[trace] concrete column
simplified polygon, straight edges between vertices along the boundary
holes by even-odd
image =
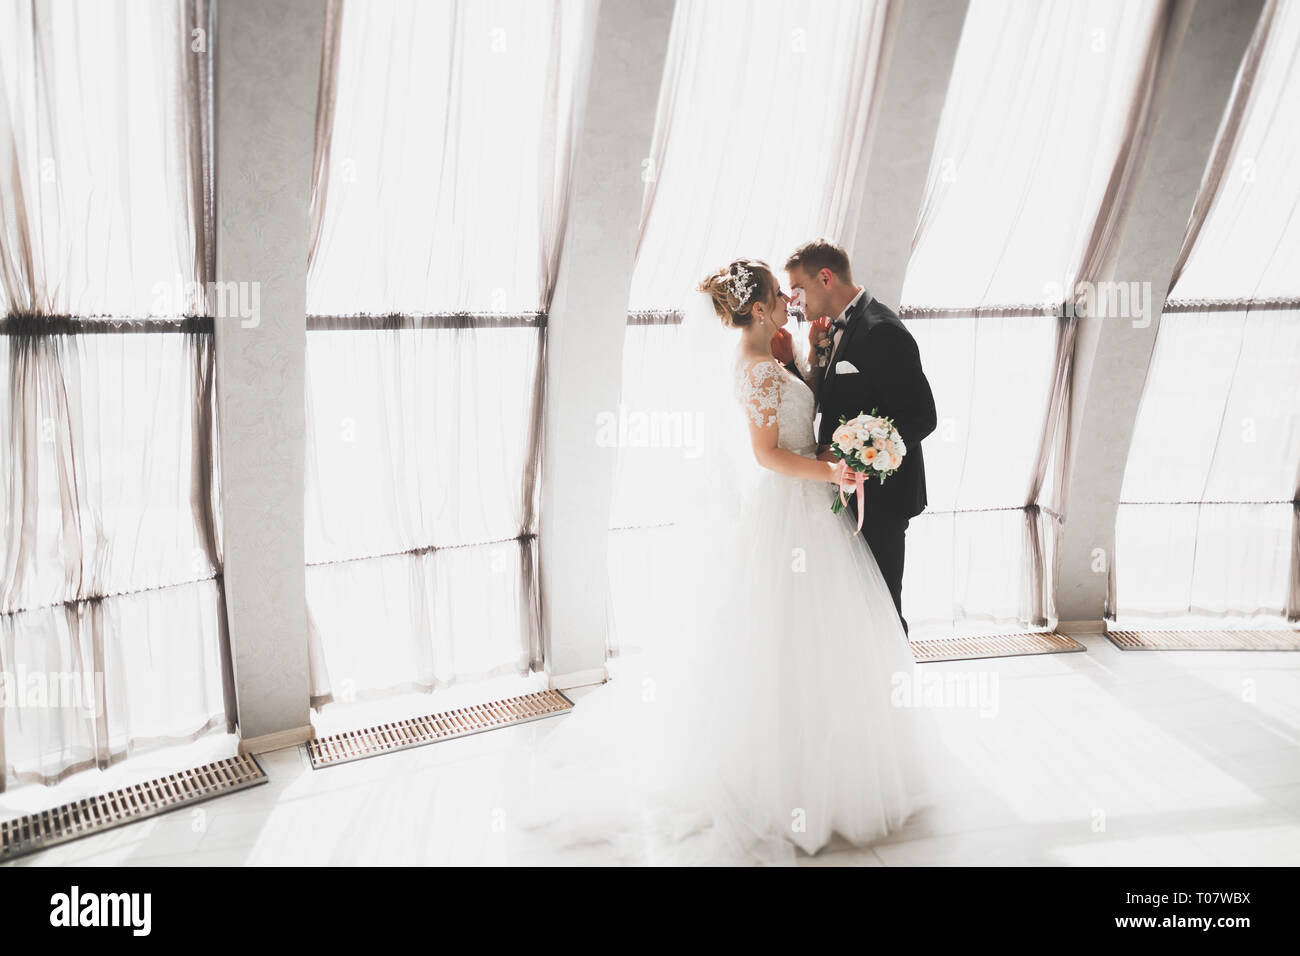
[[[615,449],[596,446],[597,415],[618,410],[622,352],[642,194],[642,160],[648,155],[673,8],[672,0],[602,0],[597,22],[591,73],[577,153],[570,216],[548,325],[546,402],[539,539],[543,621],[551,686],[564,687],[603,679],[608,592],[607,541]]]
[[[215,335],[224,553],[224,579],[237,693],[240,733],[247,749],[262,749],[304,738],[310,734],[305,605],[304,532],[305,415],[304,402],[306,259],[315,113],[324,13],[323,0],[221,0],[218,12],[216,77],[217,275],[220,282],[248,283],[259,297],[259,315],[246,319],[217,317]]]
[[[1107,567],[1113,558],[1115,522],[1127,455],[1158,321],[1172,272],[1210,150],[1240,62],[1262,9],[1262,0],[1200,0],[1195,4],[1162,101],[1146,159],[1137,183],[1114,274],[1115,281],[1151,283],[1151,314],[1144,320],[1087,317],[1081,322],[1076,349],[1071,437],[1077,450],[1079,436],[1105,435],[1110,451],[1104,455],[1074,455],[1069,478],[1066,523],[1061,543],[1057,589],[1058,612],[1064,629],[1099,630],[1107,588]]]
[[[881,112],[876,125],[868,169],[862,216],[856,236],[848,237],[855,279],[880,301],[897,309],[936,135],[967,7],[967,0],[907,0],[902,5],[886,76]]]

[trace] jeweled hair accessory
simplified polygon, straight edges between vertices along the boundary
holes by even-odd
[[[754,290],[752,275],[742,263],[735,263],[733,267],[733,273],[731,279],[731,288],[739,306],[743,307],[748,301]]]

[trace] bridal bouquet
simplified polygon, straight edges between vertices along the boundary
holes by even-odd
[[[870,415],[862,414],[847,420],[841,417],[840,424],[833,433],[830,447],[833,454],[852,470],[855,486],[848,494],[861,493],[867,480],[873,475],[882,483],[900,468],[907,449],[891,418],[877,415],[874,408]],[[836,514],[841,513],[847,506],[845,491],[842,485],[831,507]],[[858,507],[858,531],[862,527],[863,509]]]

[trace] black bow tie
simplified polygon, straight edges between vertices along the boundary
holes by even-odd
[[[834,330],[841,331],[846,328],[848,323],[846,317],[838,317],[831,324],[831,326]]]

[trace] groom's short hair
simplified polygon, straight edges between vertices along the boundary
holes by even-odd
[[[785,264],[785,270],[789,271],[797,267],[811,276],[815,275],[823,269],[829,269],[842,283],[853,284],[849,259],[843,247],[829,239],[821,238],[802,244],[790,255]]]

